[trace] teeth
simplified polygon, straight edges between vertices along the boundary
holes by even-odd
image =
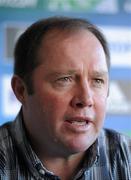
[[[86,121],[73,121],[70,123],[77,125],[86,125],[87,124]]]

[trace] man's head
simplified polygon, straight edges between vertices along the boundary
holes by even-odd
[[[26,85],[28,90],[28,93],[31,94],[33,93],[32,74],[34,70],[41,62],[40,62],[38,53],[41,46],[41,44],[48,35],[54,33],[52,32],[56,32],[56,36],[60,36],[58,35],[62,33],[72,34],[76,33],[82,30],[86,30],[90,32],[96,36],[96,37],[100,42],[104,50],[106,56],[106,60],[108,68],[108,70],[110,66],[110,62],[109,51],[107,45],[107,43],[103,35],[96,26],[90,23],[89,21],[81,19],[76,18],[62,17],[52,17],[50,18],[41,20],[37,22],[32,25],[22,34],[18,40],[16,45],[14,54],[15,58],[14,73],[15,74],[22,78]],[[46,50],[43,49],[43,53],[46,54]]]
[[[52,18],[38,22],[30,27],[19,39],[15,51],[15,74],[12,79],[12,87],[17,98],[21,101],[24,121],[28,134],[37,150],[52,156],[68,156],[72,154],[82,152],[89,148],[95,141],[102,127],[105,115],[106,107],[106,102],[108,94],[108,88],[109,54],[105,39],[95,26],[84,20],[68,18]]]

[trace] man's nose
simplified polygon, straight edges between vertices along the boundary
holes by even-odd
[[[77,86],[75,90],[74,97],[72,99],[71,103],[72,107],[77,108],[91,107],[90,108],[93,106],[94,102],[93,97],[93,93],[90,86],[88,82],[84,83],[81,83],[83,84]]]

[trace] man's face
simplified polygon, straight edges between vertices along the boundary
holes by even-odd
[[[34,70],[33,78],[34,94],[25,96],[25,102],[23,109],[25,119],[25,123],[32,139],[43,147],[45,151],[52,154],[65,155],[84,151],[92,145],[96,139],[103,124],[105,113],[108,90],[108,72],[105,55],[102,46],[95,36],[89,32],[84,31],[70,35],[60,35],[48,37],[42,45],[39,52],[39,57],[42,63]]]

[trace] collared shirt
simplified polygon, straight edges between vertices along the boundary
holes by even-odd
[[[24,126],[22,120],[22,113],[20,112],[14,122],[10,122],[5,124],[0,127],[0,180],[56,180],[61,179],[51,172],[46,169],[42,163],[33,150],[30,144],[26,135]],[[76,175],[74,179],[77,180],[131,180],[131,139],[114,131],[106,129],[103,129],[95,143],[87,150],[83,164],[82,168]]]

